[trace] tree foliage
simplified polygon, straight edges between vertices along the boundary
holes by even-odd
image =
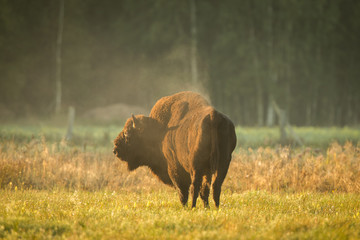
[[[273,99],[285,110],[291,123],[299,125],[352,125],[360,123],[360,80],[360,2],[356,0],[268,0],[217,1],[209,0],[196,0],[198,68],[200,81],[199,86],[192,86],[190,76],[190,46],[191,40],[190,1],[141,0],[95,1],[65,0],[65,10],[62,55],[63,65],[62,92],[63,106],[74,105],[80,113],[88,109],[118,102],[142,105],[149,107],[160,97],[177,91],[193,89],[206,93],[217,108],[230,116],[239,125],[264,125]],[[0,0],[0,103],[19,117],[51,115],[55,104],[55,58],[59,8],[58,1]]]

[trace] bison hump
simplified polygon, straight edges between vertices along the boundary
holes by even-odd
[[[201,110],[203,108],[209,106],[209,103],[200,95],[196,93],[192,92],[182,92],[169,96],[164,97],[157,101],[157,102],[151,110],[150,117],[155,119],[164,125],[168,127],[173,127],[177,126],[184,117],[189,113],[193,111]]]

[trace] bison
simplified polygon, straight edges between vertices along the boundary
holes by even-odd
[[[132,171],[141,166],[148,166],[151,170],[163,183],[175,187],[178,191],[181,203],[185,206],[188,200],[189,190],[192,196],[192,207],[195,207],[199,193],[205,207],[209,207],[208,199],[211,185],[216,208],[219,206],[221,187],[227,173],[231,159],[232,153],[236,145],[236,138],[234,125],[230,119],[216,110],[199,94],[191,92],[181,92],[173,95],[164,97],[157,101],[150,113],[149,117],[142,115],[132,116],[126,122],[123,129],[114,141],[114,148],[113,153],[121,160],[127,163],[128,170]]]

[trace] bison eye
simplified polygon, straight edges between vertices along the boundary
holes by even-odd
[[[129,136],[130,138],[128,131],[124,131],[124,137],[125,143],[128,143],[129,141]]]

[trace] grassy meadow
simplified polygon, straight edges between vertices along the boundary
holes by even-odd
[[[213,201],[210,202],[210,209],[204,209],[199,199],[197,209],[183,208],[180,203],[176,191],[162,184],[145,167],[129,173],[124,165],[112,155],[112,140],[122,128],[118,126],[76,126],[73,139],[65,141],[66,128],[43,125],[0,125],[0,238],[11,239],[23,238],[28,239],[60,238],[71,239],[252,239],[360,239],[360,130],[352,128],[298,128],[294,129],[305,145],[301,147],[289,145],[282,146],[278,144],[278,129],[237,128],[238,145],[224,183],[219,211],[215,209]]]
[[[0,190],[0,237],[11,239],[23,238],[27,239],[56,238],[81,239],[230,239],[360,239],[360,199],[358,194],[351,194],[335,193],[331,194],[311,193],[269,193],[265,191],[257,191],[233,192],[225,190],[222,196],[222,203],[219,210],[199,208],[191,210],[180,206],[175,192],[166,190],[145,192],[141,191],[98,191],[94,192],[82,191],[74,191]]]

